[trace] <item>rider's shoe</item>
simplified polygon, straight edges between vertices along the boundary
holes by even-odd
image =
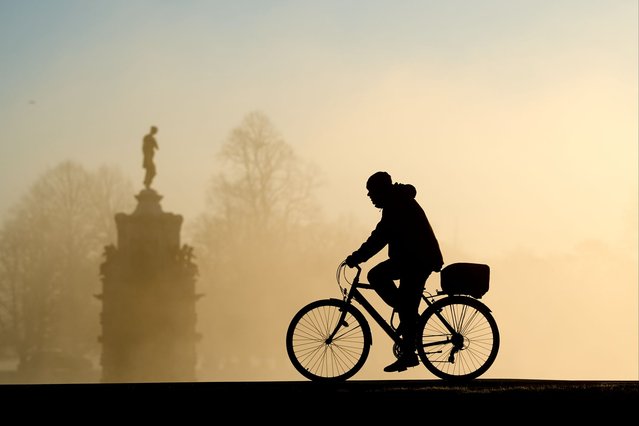
[[[417,356],[413,354],[405,357],[401,357],[391,364],[385,367],[384,370],[386,372],[398,372],[405,371],[407,368],[412,367],[419,365],[419,361]]]

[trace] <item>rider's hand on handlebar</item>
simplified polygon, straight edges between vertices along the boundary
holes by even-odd
[[[358,265],[359,262],[356,261],[352,255],[349,255],[346,259],[344,263],[349,267],[352,268]]]

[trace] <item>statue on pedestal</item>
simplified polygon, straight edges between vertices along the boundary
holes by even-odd
[[[152,126],[149,133],[144,136],[142,149],[143,153],[143,167],[146,171],[144,179],[144,184],[147,189],[150,188],[152,181],[156,174],[156,168],[153,159],[155,151],[159,149],[159,147],[155,138],[155,134],[159,131],[156,126]]]
[[[183,219],[181,215],[163,211],[160,203],[162,196],[149,187],[156,173],[152,155],[158,147],[154,137],[158,130],[154,125],[143,140],[144,166],[146,172],[143,189],[135,197],[138,202],[133,213],[118,213],[114,216],[117,227],[117,243],[105,247],[105,260],[100,267],[102,292],[96,296],[102,303],[101,321],[102,333],[99,338],[102,345],[101,361],[103,382],[195,381],[196,377],[196,344],[200,337],[196,330],[196,302],[200,296],[195,291],[197,269],[191,247],[180,243],[180,232]]]

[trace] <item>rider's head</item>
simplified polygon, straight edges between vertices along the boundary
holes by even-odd
[[[391,192],[393,186],[391,177],[387,172],[382,171],[374,173],[367,181],[366,186],[368,192],[368,196],[370,197],[371,201],[375,207],[382,208],[385,206]]]

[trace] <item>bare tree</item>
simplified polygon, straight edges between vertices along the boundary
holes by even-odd
[[[0,320],[6,337],[21,358],[42,350],[55,348],[75,353],[86,353],[97,347],[99,309],[93,296],[99,288],[99,265],[103,248],[115,238],[114,215],[119,210],[133,207],[132,186],[114,169],[104,167],[95,172],[88,172],[80,165],[67,161],[44,173],[33,185],[4,221],[0,233]],[[124,199],[127,193],[132,200]]]
[[[257,334],[252,331],[260,321],[272,321],[281,314],[275,311],[282,293],[286,293],[297,272],[309,258],[301,259],[299,255],[310,250],[300,248],[315,238],[308,238],[308,231],[319,219],[319,209],[313,193],[319,182],[318,174],[311,165],[297,156],[291,146],[287,144],[265,114],[255,111],[246,115],[240,125],[233,129],[219,153],[221,171],[213,179],[207,195],[207,212],[197,220],[192,234],[201,274],[199,282],[207,296],[200,301],[201,322],[209,355],[217,365],[228,363],[237,354],[249,355],[252,347],[261,347],[261,353],[253,353],[252,357],[263,358],[274,351],[274,342],[279,342],[279,326],[265,327]],[[246,368],[245,364],[238,369]]]
[[[316,208],[312,195],[318,181],[316,173],[312,170],[311,165],[298,158],[291,147],[281,137],[267,116],[260,112],[255,111],[246,115],[241,124],[232,131],[227,142],[223,145],[220,156],[225,171],[214,178],[208,196],[208,203],[214,215],[229,220],[238,221],[252,232],[273,231],[282,232],[282,226],[296,226],[311,220]]]
[[[281,250],[285,244],[290,246],[296,243],[299,233],[299,229],[316,221],[319,216],[319,209],[312,193],[319,183],[318,174],[311,163],[298,158],[291,146],[283,140],[276,128],[263,112],[253,111],[246,115],[238,127],[233,129],[218,154],[220,172],[213,177],[206,195],[207,212],[200,216],[194,225],[193,238],[200,261],[202,274],[207,275],[207,271],[226,264],[226,274],[233,273],[227,269],[241,260],[264,258],[264,252],[271,252],[274,243]]]

